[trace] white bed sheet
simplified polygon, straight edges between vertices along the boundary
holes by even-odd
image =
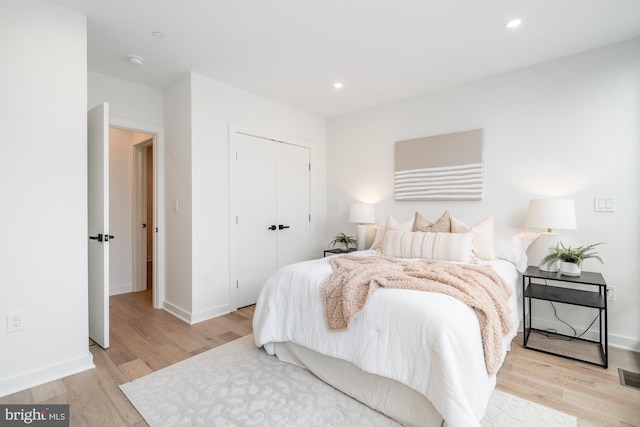
[[[320,287],[333,271],[327,258],[293,264],[281,269],[268,279],[259,297],[253,319],[253,329],[256,346],[263,346],[268,354],[275,354],[275,343],[292,342],[325,355],[349,361],[364,371],[393,379],[408,386],[428,398],[450,427],[479,426],[495,384],[495,377],[487,373],[484,360],[480,330],[476,314],[470,307],[447,295],[417,291],[393,289],[379,289],[372,294],[363,313],[344,331],[329,331],[326,325]],[[514,326],[503,342],[503,358],[516,332],[519,322],[517,305],[518,273],[512,263],[498,260],[488,262],[513,289],[510,304]],[[360,251],[349,255],[366,256],[377,254],[372,251]]]

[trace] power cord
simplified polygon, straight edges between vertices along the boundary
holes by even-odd
[[[589,325],[579,336],[577,330],[570,324],[559,317],[556,306],[553,301],[548,301],[553,309],[555,318],[570,328],[573,332],[573,336],[567,336],[559,335],[556,329],[550,328],[540,332],[540,334],[548,338],[549,339],[553,339],[565,341],[571,341],[575,339],[580,339],[589,331],[596,321],[600,316],[600,314],[596,315],[592,322]],[[548,286],[546,278],[543,285]]]

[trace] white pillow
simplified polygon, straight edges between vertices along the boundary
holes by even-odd
[[[494,225],[493,218],[490,216],[471,227],[467,226],[465,223],[452,217],[451,220],[451,229],[452,233],[471,233],[473,237],[474,252],[477,259],[490,261],[495,259],[494,236]]]
[[[508,261],[515,265],[518,271],[524,272],[528,265],[527,250],[532,243],[541,233],[535,232],[513,229],[496,231],[495,236],[495,254],[496,258]]]
[[[393,216],[388,216],[384,228],[381,229],[377,227],[376,237],[375,237],[374,241],[369,249],[373,250],[377,249],[382,251],[382,247],[384,242],[384,238],[387,231],[405,231],[409,232],[413,230],[414,217],[407,221],[400,224]]]
[[[420,258],[445,261],[452,261],[468,263],[472,262],[473,254],[472,233],[443,233],[390,231],[385,234],[383,249],[383,255],[392,257],[403,258]]]

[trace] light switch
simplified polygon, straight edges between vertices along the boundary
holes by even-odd
[[[615,212],[616,206],[616,197],[595,197],[594,200],[594,212]]]

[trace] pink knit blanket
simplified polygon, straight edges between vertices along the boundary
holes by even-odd
[[[499,275],[489,266],[480,266],[423,260],[409,262],[382,256],[361,257],[351,256],[341,256],[330,259],[334,271],[322,286],[322,295],[327,325],[330,330],[345,330],[365,308],[368,298],[379,287],[437,292],[451,296],[473,308],[478,318],[487,371],[492,375],[496,373],[500,366],[502,353],[502,338],[513,328],[508,301],[512,292]]]

